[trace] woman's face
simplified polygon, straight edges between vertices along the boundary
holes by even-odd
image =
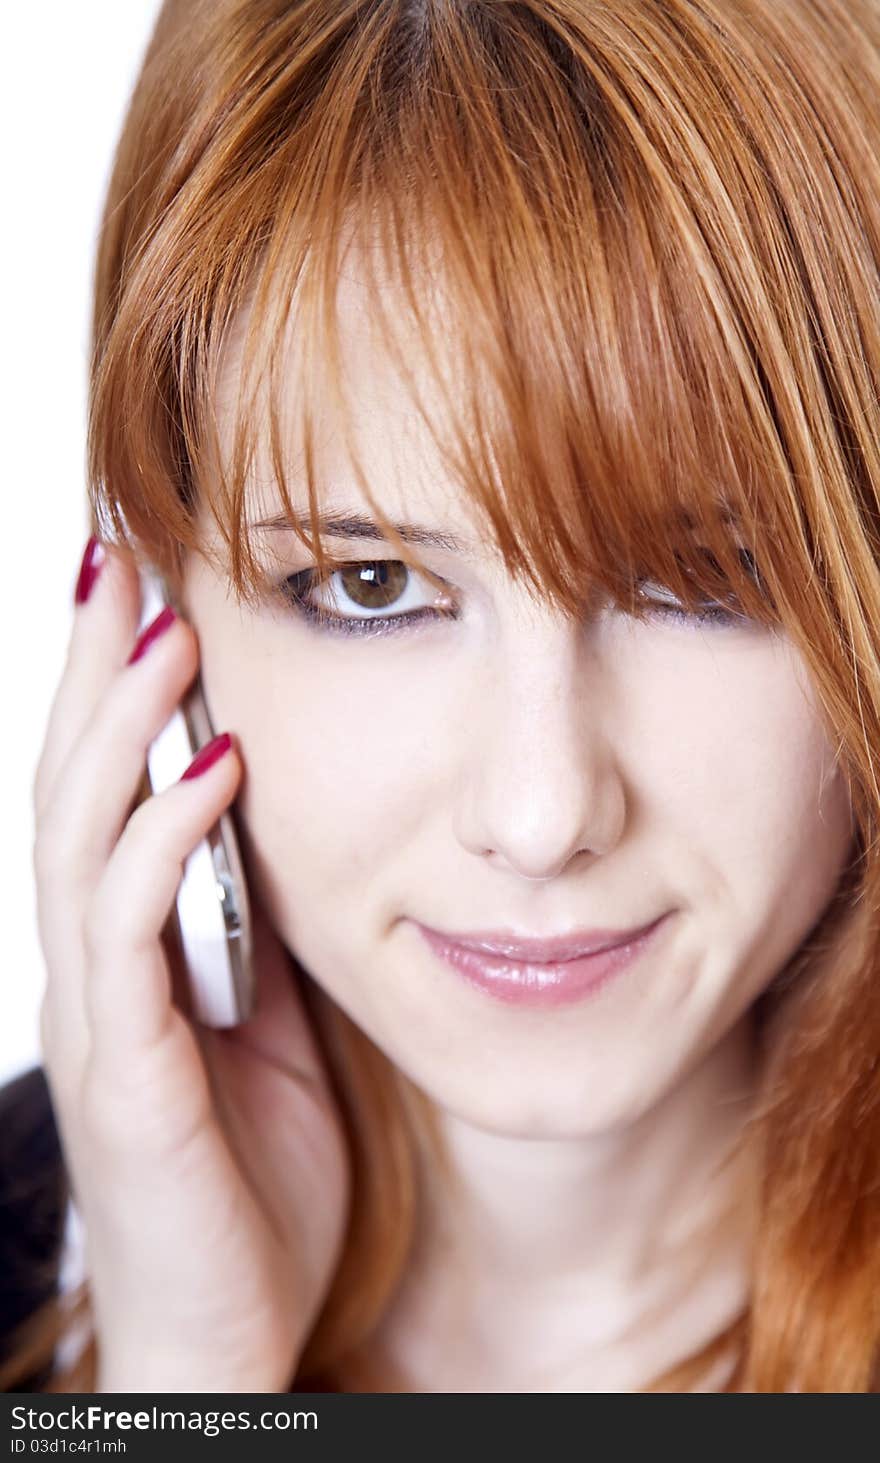
[[[468,554],[420,544],[425,563],[446,581],[457,618],[424,619],[383,635],[340,634],[312,626],[295,610],[240,608],[225,579],[198,558],[189,567],[183,602],[200,639],[202,676],[215,727],[237,733],[246,770],[238,806],[250,837],[250,874],[278,933],[318,983],[413,1081],[459,1118],[510,1136],[585,1136],[631,1121],[655,1103],[730,1030],[806,936],[830,899],[852,843],[850,804],[800,659],[790,644],[758,628],[653,620],[639,624],[612,610],[579,625],[535,605],[480,542]],[[598,995],[548,1009],[505,1003],[470,985],[428,948],[415,921],[444,932],[495,929],[540,936],[586,927],[636,928],[669,913],[652,948]],[[389,516],[467,538],[475,529],[359,308],[356,282],[343,280],[340,300],[359,451]],[[399,595],[378,612],[352,572],[312,596],[349,622],[431,606],[436,590],[420,576],[399,567]],[[329,508],[369,514],[337,439],[324,431],[317,464]],[[292,533],[264,530],[254,537],[284,578],[314,563]],[[368,565],[394,556],[387,543],[338,539],[333,552]],[[266,517],[281,505],[263,485],[250,517]],[[228,356],[220,409],[229,401],[238,355]]]

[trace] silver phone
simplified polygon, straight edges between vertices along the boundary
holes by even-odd
[[[176,900],[175,931],[185,968],[192,1016],[209,1027],[229,1027],[247,1020],[252,1013],[255,997],[250,908],[233,811],[230,807],[186,859]],[[151,792],[159,793],[177,781],[199,749],[215,736],[199,676],[147,750],[147,776]],[[168,604],[175,606],[163,578],[150,567],[141,566],[142,611],[139,632]]]

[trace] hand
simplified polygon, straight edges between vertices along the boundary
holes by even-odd
[[[175,955],[163,931],[173,909],[184,860],[235,797],[243,770],[237,743],[206,772],[135,804],[150,744],[198,671],[198,645],[194,629],[179,617],[134,664],[126,664],[137,634],[141,595],[135,561],[127,550],[111,545],[88,600],[76,607],[67,661],[55,695],[33,786],[35,829],[33,854],[39,934],[48,974],[39,1017],[44,1064],[75,1197],[85,1224],[87,1267],[95,1310],[101,1391],[283,1391],[288,1385],[339,1258],[350,1194],[350,1172],[342,1127],[295,979],[295,968],[251,892],[257,995],[253,1018],[233,1029],[197,1028],[174,1003]]]

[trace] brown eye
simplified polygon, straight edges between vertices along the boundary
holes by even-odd
[[[306,570],[290,576],[282,584],[282,594],[317,629],[348,634],[375,634],[412,628],[416,622],[458,618],[450,595],[429,582],[419,591],[420,576],[400,560],[346,562],[320,579],[316,570]],[[390,607],[395,612],[385,613]]]
[[[409,569],[400,561],[385,560],[347,565],[337,571],[342,589],[347,599],[365,609],[383,609],[393,604],[405,590]]]

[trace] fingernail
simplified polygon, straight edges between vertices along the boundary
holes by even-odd
[[[177,617],[171,606],[165,606],[150,624],[140,634],[126,664],[131,664],[140,659],[153,642],[157,639],[170,627]]]
[[[218,761],[230,748],[232,744],[230,733],[223,733],[213,739],[200,749],[186,770],[182,775],[180,780],[192,779],[202,774]]]
[[[74,602],[76,606],[86,602],[97,579],[106,556],[102,543],[94,535],[89,537],[83,555],[74,593]]]

